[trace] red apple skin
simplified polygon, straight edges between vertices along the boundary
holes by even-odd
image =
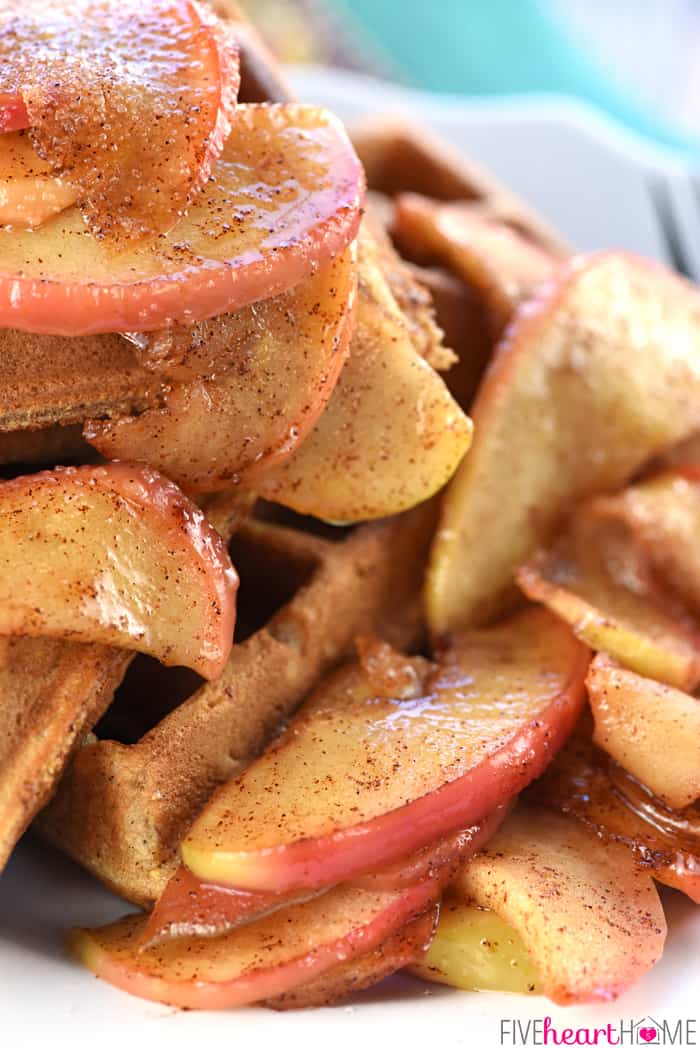
[[[204,883],[181,864],[169,881],[148,917],[142,934],[141,949],[174,938],[190,936],[215,936],[224,934],[242,925],[265,917],[286,906],[304,902],[315,894],[257,892],[233,889],[229,887]]]
[[[288,893],[255,892],[202,882],[183,865],[172,876],[149,916],[144,929],[142,946],[146,947],[172,937],[220,935],[248,922],[256,920],[293,903],[303,902],[313,894],[312,889],[305,894],[295,890]],[[427,846],[418,852],[381,869],[359,875],[352,880],[351,885],[371,891],[395,892],[429,879],[448,880],[462,862],[478,851],[499,827],[507,811],[507,806],[501,806],[478,823]]]
[[[311,982],[335,967],[373,951],[399,929],[434,906],[441,886],[434,880],[428,880],[395,893],[379,894],[379,900],[361,923],[353,927],[353,909],[358,902],[365,908],[364,898],[374,899],[378,895],[350,887],[339,887],[320,899],[263,919],[260,925],[260,942],[257,949],[246,951],[247,962],[235,977],[218,982],[206,970],[212,950],[229,957],[243,934],[247,943],[259,933],[254,924],[219,938],[190,938],[140,950],[145,918],[136,914],[98,930],[76,930],[69,939],[73,952],[91,971],[114,986],[139,997],[186,1009],[226,1009],[274,998]],[[325,908],[333,892],[337,895],[348,929],[326,942],[322,927],[312,925],[308,935],[294,931],[300,949],[290,947],[287,931],[295,920],[292,911],[304,921],[303,908]],[[186,972],[177,973],[179,959]]]
[[[21,130],[29,127],[29,118],[24,103],[19,95],[8,93],[0,93],[0,133]]]
[[[453,866],[465,862],[483,847],[500,826],[508,811],[508,805],[501,805],[470,827],[447,836],[409,856],[388,866],[356,876],[352,880],[352,884],[370,889],[398,889],[405,885],[431,877],[443,877]]]
[[[476,823],[538,778],[571,733],[584,705],[586,676],[591,651],[579,642],[565,625],[561,624],[556,643],[567,646],[570,660],[567,683],[552,702],[501,747],[470,768],[466,774],[409,803],[374,818],[318,837],[304,837],[282,844],[236,854],[236,887],[282,893],[337,884],[373,868],[387,865],[464,826]],[[191,842],[197,842],[198,824],[197,820],[181,846],[183,862],[196,873],[207,878],[206,872],[198,867],[200,848],[191,849]],[[541,615],[543,624],[555,623],[550,613],[533,607],[520,614],[536,622]],[[216,844],[210,851],[221,856],[227,852]],[[206,808],[200,819],[206,818]]]

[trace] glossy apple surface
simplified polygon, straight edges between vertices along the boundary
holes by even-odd
[[[237,582],[225,545],[199,508],[185,498],[176,486],[148,469],[123,464],[60,469],[17,478],[0,485],[0,633],[56,637],[74,641],[98,642],[148,653],[168,664],[188,666],[209,678],[217,676],[225,664],[232,644]]]
[[[36,152],[49,164],[51,171],[75,187],[81,210],[95,236],[130,237],[166,232],[183,213],[197,188],[204,185],[228,135],[239,84],[238,52],[231,36],[205,7],[187,0],[55,0],[49,6],[37,0],[6,0],[0,51],[0,85],[7,103],[0,107],[13,127],[25,116]]]
[[[353,324],[356,281],[354,252],[349,249],[297,287],[264,302],[201,323],[193,329],[175,329],[172,339],[187,338],[187,345],[173,361],[177,348],[170,343],[171,364],[166,357],[160,366],[169,377],[197,369],[205,374],[188,381],[175,382],[154,407],[134,416],[87,422],[84,435],[106,458],[147,462],[192,492],[229,488],[243,480],[251,482],[268,467],[290,456],[316,423],[332,393],[346,359]],[[159,342],[168,341],[167,331]]]
[[[683,809],[700,798],[700,699],[680,690],[639,675],[599,656],[592,663],[587,679],[587,688],[594,721],[593,741],[670,808]]]
[[[625,254],[604,254],[580,258],[560,271],[549,287],[520,309],[497,349],[472,409],[475,441],[447,492],[430,559],[426,594],[430,625],[435,636],[497,617],[514,599],[513,570],[538,547],[549,542],[565,514],[584,496],[617,488],[651,458],[700,427],[700,293],[690,285],[653,264]]]
[[[629,668],[649,677],[683,688],[691,688],[700,678],[700,635],[696,623],[661,590],[649,569],[648,561],[624,525],[606,513],[596,499],[574,515],[564,535],[547,552],[540,552],[516,572],[517,581],[527,596],[544,604],[570,624],[577,635],[594,649],[608,653]]]
[[[540,977],[521,937],[515,928],[493,911],[465,901],[450,890],[441,903],[438,925],[428,950],[420,960],[411,964],[411,972],[425,980],[450,986],[467,991],[492,991],[531,994],[541,993]]]
[[[303,513],[334,522],[350,522],[386,516],[403,511],[430,497],[448,481],[470,445],[472,425],[450,394],[442,379],[417,352],[410,332],[383,275],[374,243],[366,233],[359,243],[359,281],[356,326],[350,346],[350,355],[325,411],[296,453],[282,465],[271,470],[255,484],[261,495]]]
[[[0,324],[6,327],[71,337],[102,332],[158,330],[173,323],[191,324],[278,294],[307,278],[355,239],[364,192],[363,172],[341,124],[326,111],[315,106],[287,105],[238,105],[232,120],[232,131],[206,185],[187,212],[166,234],[121,243],[117,252],[111,239],[87,235],[78,209],[71,208],[34,231],[0,230]]]
[[[638,869],[628,850],[613,841],[603,842],[573,819],[535,807],[519,804],[485,848],[463,866],[452,887],[465,899],[490,908],[512,926],[521,937],[539,975],[543,992],[557,1003],[564,1004],[614,999],[660,959],[666,934],[666,921],[653,879]]]
[[[557,756],[551,766],[529,792],[538,803],[575,817],[602,838],[619,842],[627,847],[639,868],[651,874],[655,880],[678,889],[695,902],[700,904],[700,814],[697,805],[680,810],[671,809],[640,784],[593,744],[585,733],[577,732]]]
[[[427,881],[396,892],[377,892],[342,886],[304,904],[292,906],[220,937],[176,939],[141,950],[140,945],[145,918],[134,915],[97,930],[77,930],[72,937],[73,950],[84,964],[103,979],[132,994],[184,1008],[215,1009],[239,1006],[285,994],[329,972],[335,967],[375,949],[400,928],[435,905],[435,883]]]
[[[490,630],[463,634],[433,665],[421,659],[405,659],[407,671],[414,671],[413,685],[395,690],[393,699],[375,685],[360,663],[337,671],[315,691],[277,743],[233,781],[222,786],[196,820],[182,844],[183,862],[201,879],[242,888],[279,892],[331,884],[407,855],[442,836],[485,817],[539,774],[568,735],[583,705],[583,685],[589,654],[565,625],[543,609],[532,609]]]

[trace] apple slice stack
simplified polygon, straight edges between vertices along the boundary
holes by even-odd
[[[150,919],[130,919],[102,930],[77,932],[73,942],[78,953],[99,975],[142,996],[184,1006],[223,1007],[285,996],[315,980],[314,997],[321,995],[320,977],[329,975],[327,998],[354,984],[353,966],[340,981],[336,969],[358,955],[363,959],[363,981],[385,973],[391,957],[406,962],[406,938],[396,950],[399,931],[431,911],[460,861],[477,850],[502,819],[504,805],[538,775],[569,734],[581,710],[588,652],[559,621],[544,610],[531,609],[490,630],[464,633],[433,662],[401,656],[381,641],[363,640],[360,661],[337,671],[309,698],[280,739],[238,778],[220,788],[198,818],[181,846],[184,869],[176,874]],[[423,924],[418,924],[421,935],[409,937],[417,956],[427,944]]]

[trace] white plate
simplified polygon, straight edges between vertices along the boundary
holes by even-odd
[[[182,1013],[129,997],[96,980],[65,955],[63,933],[73,925],[105,922],[123,913],[126,906],[71,863],[37,842],[24,840],[0,880],[0,1046],[10,1045],[10,1034],[21,1033],[32,1047],[41,1032],[56,1047],[99,1038],[101,1044],[141,1044],[161,1040],[171,1045],[201,1046],[206,1038],[240,1044],[247,1038],[259,1046],[302,1044],[308,1048],[378,1045],[391,1038],[400,1048],[431,1045],[488,1047],[515,1044],[507,1037],[501,1043],[501,1023],[551,1017],[555,1027],[586,1028],[635,1023],[650,1015],[656,1021],[696,1020],[700,939],[700,912],[678,894],[668,893],[669,941],[661,964],[615,1004],[563,1010],[542,999],[490,994],[470,995],[427,986],[409,978],[394,978],[351,1005],[311,1012],[277,1014],[255,1008],[222,1014]],[[648,170],[673,167],[663,155],[644,149],[578,108],[552,102],[511,105],[476,104],[440,99],[325,71],[310,71],[294,76],[300,98],[325,101],[348,119],[377,109],[399,109],[435,128],[491,168],[556,223],[572,242],[585,249],[620,246],[664,259],[665,254],[645,187]],[[676,1045],[696,1045],[700,1033]]]

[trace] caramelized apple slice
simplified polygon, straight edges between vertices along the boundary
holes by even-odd
[[[349,665],[328,678],[309,699],[279,741],[235,780],[221,787],[197,819],[182,844],[183,862],[201,879],[251,889],[279,892],[331,884],[406,855],[452,831],[483,818],[537,776],[568,735],[581,708],[588,652],[562,623],[543,609],[532,609],[491,630],[464,634],[432,665],[418,658],[405,660],[405,682],[413,675],[412,688],[405,684],[389,698],[360,665]]]
[[[680,890],[696,903],[700,903],[700,812],[696,805],[682,810],[671,810],[578,732],[561,752],[542,778],[528,792],[539,803],[576,817],[603,839],[609,839],[625,845],[639,867],[652,875],[658,881]]]
[[[521,937],[516,929],[492,910],[462,900],[451,891],[441,902],[439,922],[429,948],[424,957],[410,966],[411,972],[428,981],[447,985],[463,990],[511,992],[525,994],[541,993],[540,977]]]
[[[517,315],[501,343],[473,405],[476,440],[446,495],[431,555],[427,589],[429,621],[435,635],[495,617],[514,597],[513,570],[539,546],[550,541],[565,512],[584,496],[617,488],[650,458],[700,427],[700,292],[653,264],[623,254],[604,254],[579,259],[560,272],[553,284]]]
[[[700,524],[700,467],[690,463],[680,464],[642,483],[631,486],[618,495],[599,501],[599,511],[627,526],[640,544],[661,579],[673,589],[694,614],[700,615],[700,551],[697,540]]]
[[[164,232],[182,215],[195,190],[205,183],[228,134],[239,84],[238,57],[234,41],[206,8],[187,0],[55,0],[48,6],[40,0],[5,0],[0,48],[0,86],[9,98],[9,122],[17,126],[23,103],[36,152],[49,164],[53,173],[77,187],[80,207],[97,237],[107,233],[130,236]]]
[[[413,193],[403,193],[396,198],[392,226],[392,230],[400,245],[407,246],[410,256],[420,262],[445,264],[477,293],[484,305],[492,333],[498,337],[510,319],[517,305],[529,297],[538,286],[552,276],[557,260],[540,246],[504,223],[480,211],[473,203],[436,201]]]
[[[533,600],[540,601],[570,624],[578,636],[593,648],[608,653],[626,666],[644,675],[683,688],[690,688],[700,680],[700,633],[682,610],[660,592],[650,573],[647,561],[624,525],[600,511],[598,501],[594,500],[575,514],[565,535],[547,552],[540,552],[526,565],[517,570],[516,577],[522,589]]]
[[[85,436],[107,458],[147,462],[190,490],[211,491],[254,479],[261,471],[289,456],[312,428],[330,397],[346,358],[352,324],[356,281],[354,251],[350,249],[297,287],[277,297],[197,325],[194,329],[176,329],[161,367],[172,376],[199,369],[202,378],[174,385],[164,394],[161,406],[150,408],[139,415],[86,423]],[[178,356],[178,340],[188,340]],[[169,341],[167,332],[160,337],[161,347]]]
[[[437,922],[439,908],[435,907],[420,916],[415,918],[389,937],[380,946],[369,952],[342,964],[297,989],[267,1000],[263,1004],[270,1008],[281,1010],[318,1007],[335,1003],[378,983],[383,979],[421,958],[430,944]]]
[[[594,742],[671,808],[683,809],[700,798],[700,700],[691,695],[625,669],[606,658],[598,656],[592,663],[586,682],[594,721]]]
[[[71,641],[97,642],[145,652],[168,664],[189,666],[207,678],[215,677],[225,664],[232,644],[237,579],[223,541],[201,512],[173,484],[149,470],[122,464],[91,467],[63,468],[18,478],[0,485],[0,561],[2,565],[0,597],[0,634],[59,637]]]
[[[50,218],[74,204],[78,195],[75,187],[52,175],[49,166],[37,156],[26,133],[19,132],[12,134],[3,134],[0,138],[0,226],[34,229]]]
[[[176,322],[190,324],[278,294],[300,283],[354,240],[359,221],[364,185],[362,170],[341,124],[323,109],[291,104],[237,106],[230,136],[206,186],[186,213],[167,234],[128,242],[116,250],[115,244],[87,235],[79,212],[73,207],[35,231],[0,231],[0,324],[26,331],[71,336],[104,332],[157,330]]]
[[[447,836],[416,851],[406,858],[354,877],[351,884],[371,889],[398,889],[403,885],[433,877],[443,878],[454,865],[464,861],[479,850],[497,830],[507,812],[507,806],[499,806],[482,819],[468,828]]]
[[[465,864],[452,886],[464,899],[492,909],[515,929],[524,943],[538,973],[544,993],[559,1004],[613,999],[655,964],[661,956],[667,926],[659,897],[651,878],[638,870],[628,850],[613,841],[602,842],[574,820],[545,810],[519,804],[484,850]]]
[[[219,936],[251,922],[259,920],[289,905],[305,902],[318,893],[281,893],[246,891],[201,881],[185,867],[181,865],[172,876],[148,917],[144,927],[141,944],[142,948],[173,938]]]
[[[471,423],[449,393],[441,377],[416,353],[410,332],[384,278],[373,241],[365,234],[360,240],[360,276],[356,328],[350,346],[350,355],[325,412],[300,448],[287,462],[265,474],[258,487],[261,495],[304,514],[343,523],[392,515],[427,499],[445,484],[457,467],[471,441]]]
[[[243,1005],[285,994],[319,977],[348,960],[371,951],[408,922],[435,905],[436,885],[430,880],[395,892],[377,892],[341,886],[309,902],[290,907],[220,937],[175,939],[141,950],[140,945],[145,919],[136,915],[97,930],[78,930],[72,937],[72,947],[85,965],[103,979],[134,995],[186,1008],[213,1009]]]
[[[292,903],[302,902],[310,897],[308,892],[293,891],[285,893],[247,891],[203,882],[182,865],[171,878],[148,918],[143,935],[144,944],[149,945],[171,937],[220,935],[252,920],[256,920]],[[354,878],[351,884],[372,891],[398,891],[412,884],[430,879],[439,879],[443,885],[462,861],[477,851],[495,831],[505,815],[505,807],[499,807],[477,824],[428,845],[406,858]]]

